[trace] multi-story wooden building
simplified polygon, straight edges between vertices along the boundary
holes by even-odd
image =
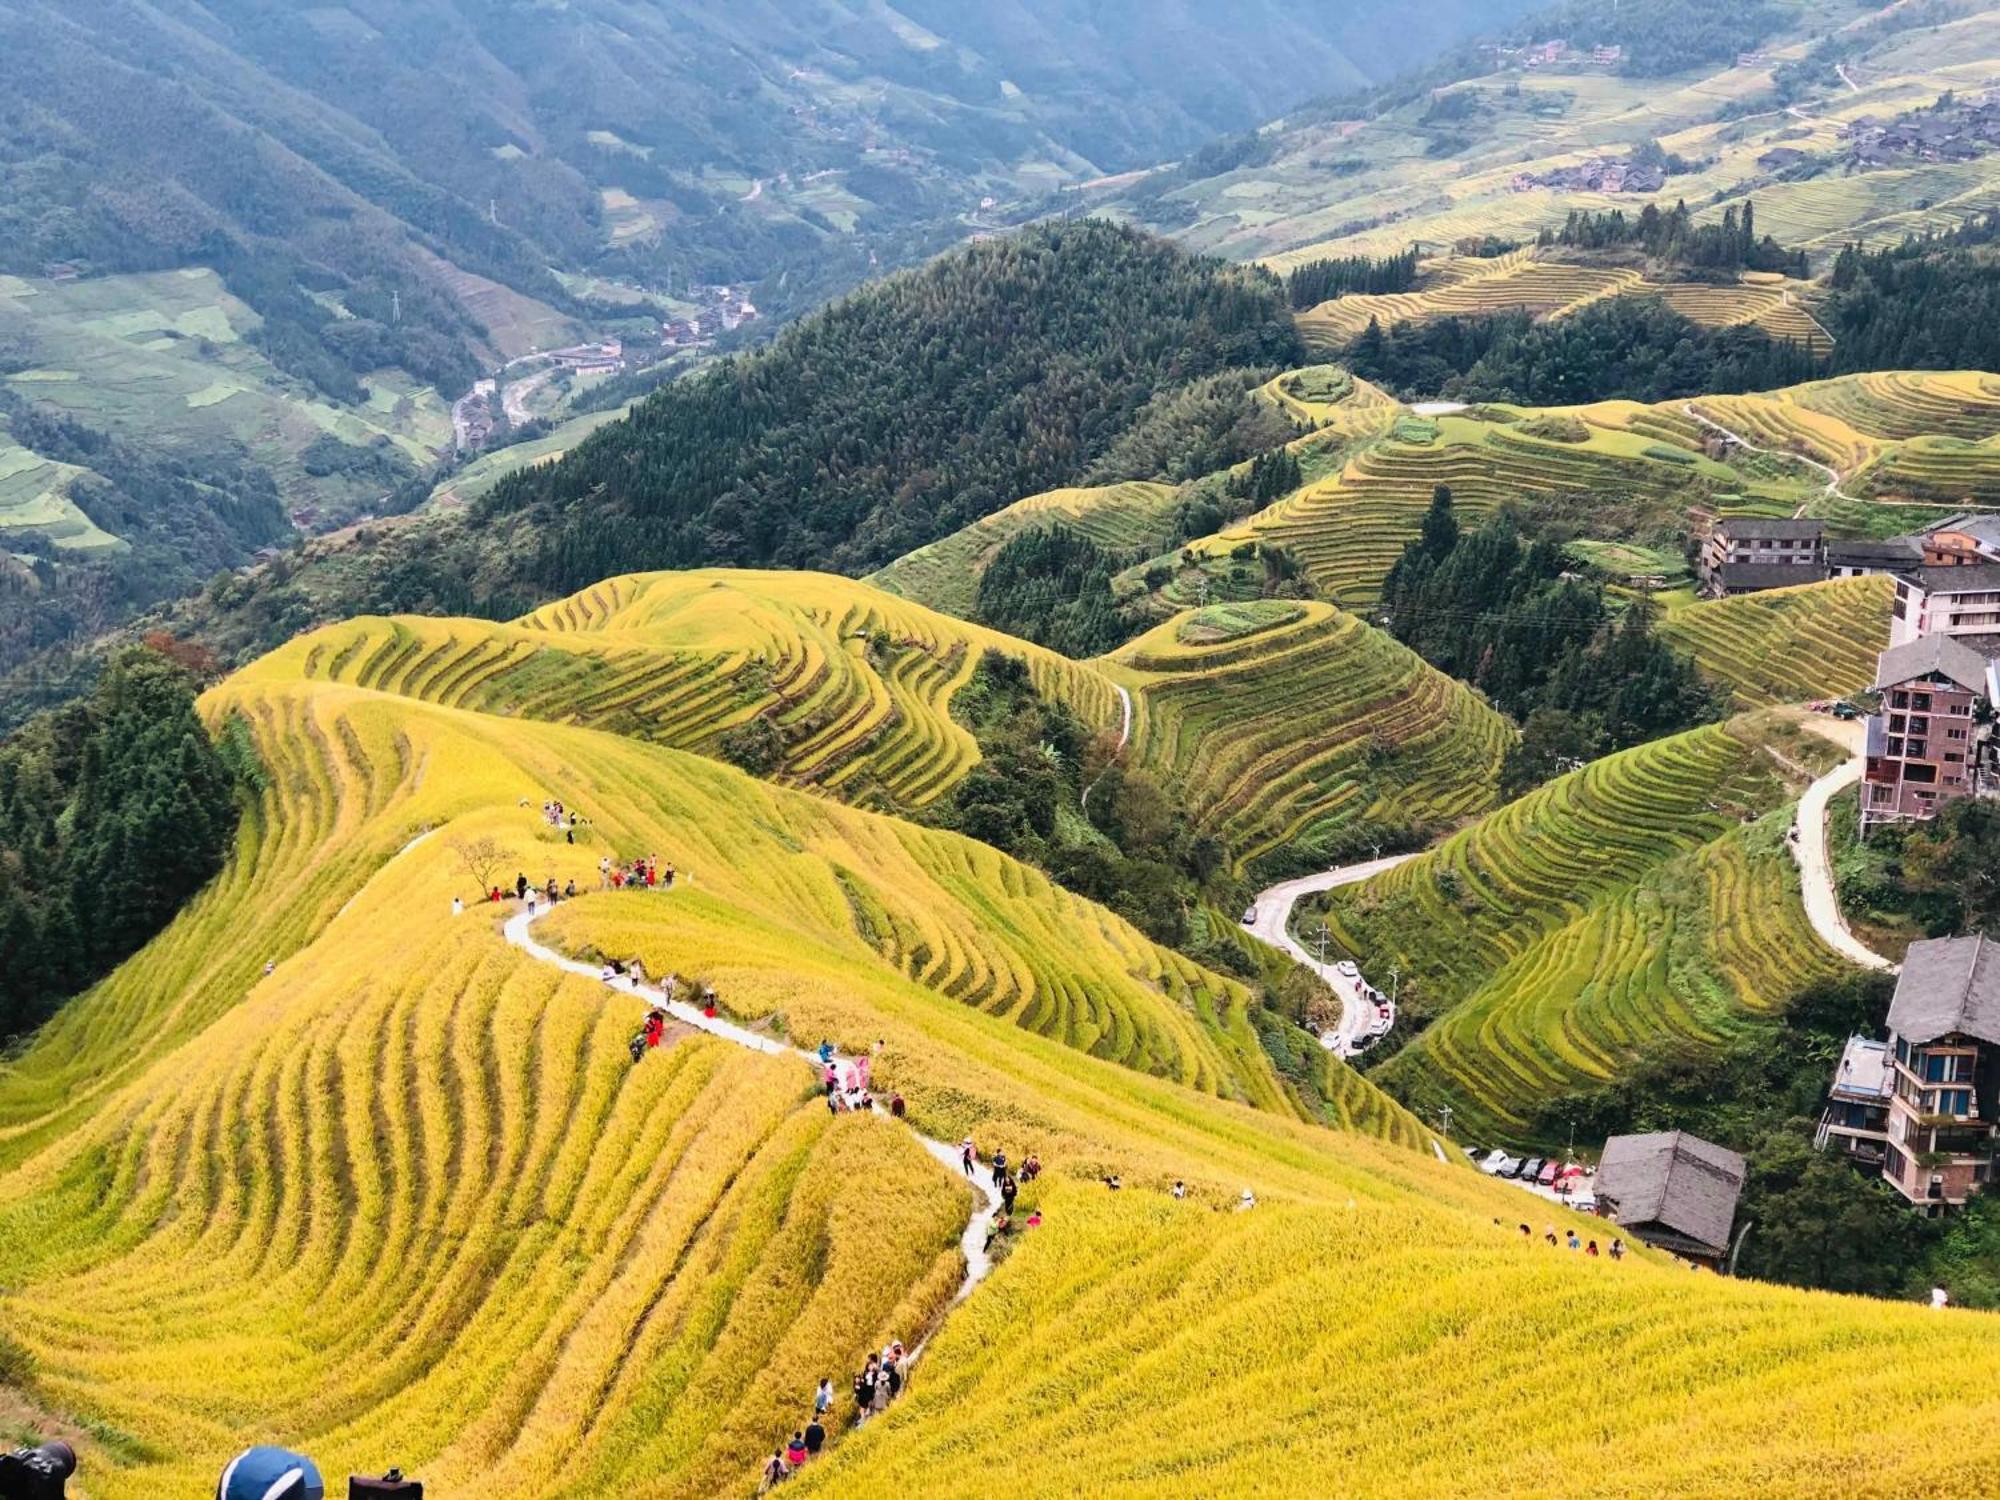
[[[1892,1083],[1882,1173],[1904,1198],[1932,1213],[1961,1204],[1990,1180],[1995,1140],[1996,1092],[2000,1092],[2000,947],[1981,936],[1918,941],[1908,949],[1888,1017]]]
[[[1981,764],[1986,728],[1974,715],[1979,704],[1995,697],[1994,666],[1988,659],[1951,636],[1931,635],[1891,648],[1880,655],[1874,691],[1881,695],[1881,708],[1867,720],[1861,818],[1863,832],[1888,822],[1928,820],[1950,801],[1977,793],[1983,785]]]
[[[1893,1089],[1888,1044],[1863,1036],[1852,1036],[1844,1047],[1815,1139],[1819,1148],[1836,1150],[1864,1164],[1880,1168],[1888,1142],[1888,1118]]]
[[[1705,590],[1714,595],[1742,593],[1820,581],[1826,574],[1822,523],[1812,520],[1750,516],[1725,516],[1713,521],[1700,556],[1700,570]]]

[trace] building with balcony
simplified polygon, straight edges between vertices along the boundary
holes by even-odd
[[[1888,1142],[1888,1116],[1893,1091],[1888,1043],[1857,1035],[1847,1041],[1832,1082],[1814,1143],[1820,1148],[1837,1151],[1861,1163],[1880,1168]]]
[[[1881,708],[1867,720],[1861,814],[1862,833],[1889,822],[1929,820],[1947,803],[1982,791],[1988,727],[1977,711],[1996,697],[1996,664],[1953,637],[1934,634],[1881,652],[1873,691],[1881,695]]]
[[[1971,936],[1913,942],[1906,956],[1888,1016],[1891,1092],[1881,1173],[1906,1200],[1932,1214],[1959,1205],[1989,1182],[1993,1159],[1996,1086],[2000,1086],[2000,948],[1982,936]]]

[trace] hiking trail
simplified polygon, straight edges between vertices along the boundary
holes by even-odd
[[[604,978],[600,967],[572,959],[534,940],[530,928],[548,909],[522,910],[507,919],[502,929],[507,942],[538,961],[601,984],[614,991],[659,1008],[683,1024],[740,1047],[770,1056],[792,1056],[811,1064],[817,1077],[824,1066],[818,1053],[703,1013],[701,1009],[683,1000],[669,1000],[660,988],[644,984],[627,974]],[[994,1265],[985,1247],[986,1221],[1003,1207],[1000,1190],[991,1180],[990,1164],[981,1161],[969,1179],[962,1174],[959,1146],[923,1135],[907,1118],[902,1121],[928,1153],[955,1177],[973,1187],[979,1197],[959,1242],[967,1270],[949,1305],[963,1301],[990,1273]],[[930,1342],[939,1322],[910,1348],[903,1367],[911,1367]],[[832,1060],[837,1064],[853,1060],[837,1052]],[[885,1108],[878,1113],[891,1120]]]

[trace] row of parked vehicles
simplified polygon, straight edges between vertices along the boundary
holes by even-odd
[[[1595,1198],[1591,1188],[1592,1169],[1554,1157],[1515,1157],[1503,1150],[1496,1149],[1482,1154],[1475,1150],[1470,1153],[1479,1169],[1492,1176],[1551,1191],[1563,1195],[1573,1208],[1587,1212],[1595,1212]]]

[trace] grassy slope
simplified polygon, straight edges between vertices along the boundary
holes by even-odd
[[[1762,108],[1734,121],[1717,118],[1726,107],[1768,94],[1773,67],[1804,52],[1813,37],[1869,18],[1845,4],[1807,3],[1791,36],[1769,46],[1769,63],[1655,79],[1615,77],[1602,70],[1517,72],[1470,80],[1452,90],[1476,97],[1470,122],[1426,127],[1429,94],[1358,128],[1352,121],[1277,122],[1273,160],[1194,183],[1169,195],[1192,208],[1194,221],[1176,232],[1196,248],[1285,267],[1324,255],[1399,253],[1413,241],[1441,247],[1471,235],[1528,241],[1573,208],[1638,210],[1646,196],[1510,187],[1516,173],[1539,174],[1598,154],[1619,156],[1649,137],[1702,167],[1669,180],[1658,202],[1685,198],[1703,220],[1719,220],[1727,206],[1753,196],[1760,228],[1825,260],[1851,238],[1881,246],[2000,203],[2000,154],[1965,163],[1925,163],[1849,176],[1836,166],[1806,181],[1775,182],[1756,159],[1778,145],[1839,157],[1841,127],[1864,114],[1882,118],[1929,103],[1942,91],[1980,88],[2000,58],[1994,7],[1982,3],[1945,26],[1921,28],[1879,41],[1851,65],[1861,90],[1836,87],[1803,102],[1800,116]]]
[[[1526,795],[1415,861],[1335,896],[1329,922],[1346,945],[1369,956],[1372,970],[1400,967],[1406,1001],[1437,1020],[1384,1068],[1404,1096],[1453,1102],[1468,1133],[1520,1136],[1535,1105],[1555,1094],[1605,1080],[1638,1048],[1670,1036],[1714,1040],[1745,1019],[1781,1005],[1811,976],[1837,971],[1838,961],[1810,935],[1777,813],[1804,784],[1794,766],[1824,770],[1835,752],[1781,719],[1754,716],[1701,728],[1604,758]]]
[[[1033,1196],[1046,1216],[945,1326],[904,1401],[794,1484],[852,1494],[986,1494],[999,1467],[1023,1493],[1283,1493],[1335,1463],[1358,1492],[1542,1494],[1590,1471],[1597,1494],[1794,1495],[1976,1488],[1979,1458],[1949,1437],[2000,1414],[1990,1320],[1695,1277],[1643,1253],[1617,1265],[1519,1242],[1519,1193],[1418,1151],[1301,1124],[1234,1038],[1226,1004],[1206,1021],[1143,975],[1174,960],[988,850],[759,784],[702,761],[589,730],[488,717],[268,670],[211,693],[206,712],[253,720],[271,781],[227,874],[142,955],[72,1007],[0,1081],[0,1312],[37,1365],[32,1396],[89,1422],[84,1458],[97,1500],[192,1492],[252,1437],[302,1444],[332,1473],[394,1457],[446,1493],[699,1495],[749,1487],[757,1460],[794,1427],[813,1380],[926,1323],[951,1289],[963,1190],[878,1120],[831,1120],[810,1099],[808,1070],[685,1039],[633,1071],[622,1053],[637,1010],[504,947],[485,911],[447,912],[464,881],[449,840],[490,833],[534,868],[571,858],[532,810],[549,793],[588,810],[608,848],[669,852],[697,879],[671,895],[588,896],[552,921],[562,943],[627,951],[712,979],[735,1014],[782,1014],[797,1037],[885,1042],[880,1069],[929,1132],[1042,1155],[1051,1172]],[[1151,1036],[1174,1039],[1186,1085],[1090,1055],[1076,1033],[950,986],[951,974],[1028,964]],[[1883,1369],[1949,1367],[1961,1377],[1945,1400],[1881,1378]],[[1378,1097],[1366,1124],[1417,1146],[1424,1138]],[[1261,1200],[1254,1214],[1218,1213],[1247,1183]],[[901,939],[904,925],[927,936],[928,965]]]

